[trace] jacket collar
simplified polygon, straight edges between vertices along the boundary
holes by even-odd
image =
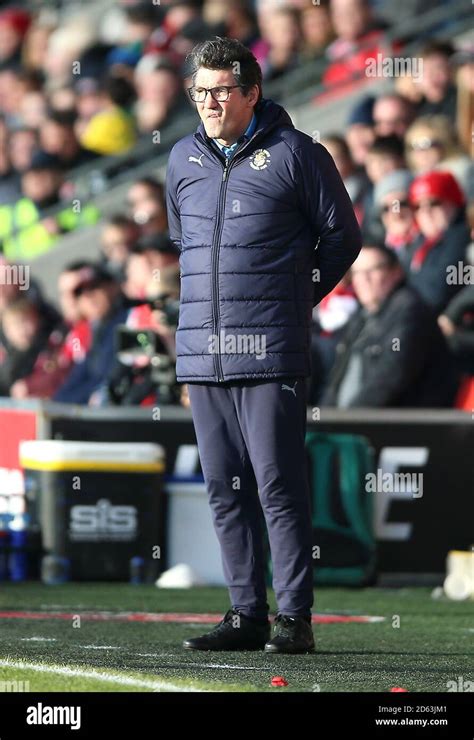
[[[270,99],[263,98],[255,107],[254,111],[256,115],[256,126],[252,137],[245,143],[243,148],[247,146],[249,141],[253,142],[267,135],[274,129],[280,127],[287,127],[294,128],[294,125],[287,111],[281,106]],[[200,139],[206,146],[214,151],[218,152],[221,157],[225,157],[211,138],[207,136],[203,122],[201,121],[196,130],[194,137]],[[238,156],[238,152],[233,156]]]
[[[226,153],[226,150],[233,153],[236,148],[247,139],[250,139],[255,131],[257,120],[255,113],[253,113],[251,120],[245,131],[233,144],[228,146],[220,144],[218,140],[214,138],[213,140],[219,148]]]

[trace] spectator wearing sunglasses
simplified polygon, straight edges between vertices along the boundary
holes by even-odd
[[[379,213],[385,231],[384,244],[398,251],[409,249],[419,236],[419,230],[415,220],[413,210],[408,199],[409,188],[413,178],[409,170],[399,169],[383,177],[376,186],[374,192],[374,200],[375,206]]]
[[[466,217],[464,194],[452,174],[448,172],[433,171],[415,178],[410,187],[409,200],[415,212],[415,217],[421,236],[410,249],[405,250],[400,256],[406,270],[409,282],[421,295],[425,301],[439,314],[462,286],[461,281],[449,279],[449,268],[455,268],[464,262],[470,238]]]
[[[423,174],[432,170],[438,169],[451,172],[458,182],[468,200],[474,198],[474,166],[471,159],[463,150],[458,141],[454,127],[449,118],[443,115],[434,115],[419,117],[411,126],[407,132],[405,139],[406,149],[406,157],[410,168],[415,175]]]

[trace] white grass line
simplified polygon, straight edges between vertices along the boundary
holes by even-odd
[[[148,657],[157,658],[170,657],[176,659],[177,656],[176,653],[136,653],[137,658],[138,657]]]
[[[185,666],[196,666],[200,668],[214,668],[221,669],[242,670],[249,671],[253,670],[260,671],[267,671],[273,669],[270,667],[265,667],[239,666],[227,664],[206,664],[186,662]]]
[[[57,638],[49,638],[37,636],[33,636],[35,637],[25,638],[20,638],[22,642],[23,641],[33,641],[50,642],[57,641]]]
[[[182,664],[184,668],[189,666],[201,668],[218,668],[240,670],[272,670],[272,667],[264,667],[242,666],[226,664],[206,664],[195,662],[187,662]],[[151,657],[161,659],[161,658],[170,657],[176,660],[177,656],[175,653],[144,653],[146,654],[137,653],[137,657]],[[168,668],[169,666],[164,665],[163,668]]]
[[[194,692],[201,692],[205,691],[204,689],[180,686],[167,681],[140,679],[128,676],[123,676],[117,675],[103,671],[87,670],[62,666],[28,662],[6,659],[0,660],[0,667],[29,670],[41,673],[49,673],[73,677],[86,678],[95,680],[123,685],[147,688],[157,691]]]
[[[117,646],[112,646],[92,645],[78,645],[78,647],[83,649],[98,650],[121,650],[121,648]]]

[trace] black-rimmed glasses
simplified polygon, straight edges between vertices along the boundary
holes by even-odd
[[[204,102],[209,91],[216,102],[224,102],[228,100],[230,94],[230,90],[235,88],[242,87],[241,85],[235,85],[231,86],[219,86],[211,88],[197,87],[194,86],[187,89],[190,97],[193,102]]]

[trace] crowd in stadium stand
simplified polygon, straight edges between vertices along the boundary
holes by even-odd
[[[164,184],[150,176],[129,182],[125,209],[103,217],[92,200],[76,208],[71,172],[101,157],[126,153],[192,108],[185,92],[184,58],[196,43],[217,34],[237,38],[250,47],[262,67],[264,83],[282,78],[303,63],[315,59],[315,111],[329,99],[358,90],[360,94],[346,121],[320,141],[330,151],[351,198],[365,240],[362,252],[349,274],[313,311],[313,373],[309,385],[309,403],[342,407],[458,407],[471,411],[474,405],[474,174],[469,106],[474,94],[472,48],[460,52],[449,40],[422,40],[414,56],[423,61],[423,75],[394,77],[391,91],[373,95],[365,71],[369,59],[404,48],[401,41],[385,41],[391,13],[378,13],[387,4],[354,0],[162,0],[158,4],[127,1],[106,5],[95,24],[75,6],[74,14],[46,7],[36,12],[0,4],[0,395],[20,399],[36,397],[89,405],[174,403],[188,405],[186,386],[166,392],[165,369],[153,368],[152,355],[136,346],[117,355],[117,326],[127,326],[130,341],[147,341],[158,357],[174,360],[174,341],[179,303],[179,254],[168,237]],[[9,266],[28,261],[54,248],[63,234],[101,221],[101,236],[95,260],[70,261],[58,277],[59,306],[48,304],[33,279],[26,291],[6,277]],[[431,7],[420,0],[418,10]]]

